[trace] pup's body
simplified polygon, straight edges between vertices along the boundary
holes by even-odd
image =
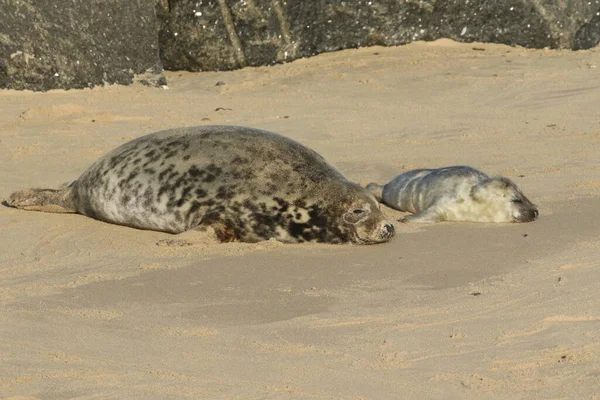
[[[511,180],[503,177],[489,177],[482,172],[467,166],[454,166],[436,169],[421,169],[408,171],[398,176],[384,186],[372,182],[366,187],[381,202],[395,209],[414,213],[403,218],[402,222],[432,223],[443,221],[486,222],[529,222],[535,220],[538,215],[537,209]]]

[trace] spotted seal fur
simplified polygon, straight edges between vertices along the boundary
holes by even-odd
[[[420,169],[408,171],[398,176],[384,186],[372,182],[366,187],[378,200],[395,209],[415,213],[401,218],[402,222],[430,223],[444,221],[487,222],[529,222],[538,218],[538,210],[513,182],[504,177],[489,177],[484,173],[468,166],[453,166],[436,169]]]
[[[286,137],[262,130],[231,126],[200,126],[174,129],[153,133],[125,143],[96,161],[75,182],[63,189],[27,189],[13,193],[8,200],[9,205],[21,209],[54,212],[75,212],[103,221],[137,228],[175,233],[212,228],[220,242],[236,241],[253,242],[274,238],[283,242],[308,242],[373,244],[388,241],[394,234],[394,227],[384,217],[374,196],[358,185],[351,182],[316,152]]]

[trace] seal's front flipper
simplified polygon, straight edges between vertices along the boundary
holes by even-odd
[[[60,190],[48,189],[27,189],[15,192],[8,199],[7,204],[12,207],[30,211],[38,211],[56,213],[73,213],[77,212],[72,197],[72,187],[68,187]]]
[[[439,222],[443,220],[442,216],[433,208],[429,208],[417,213],[405,216],[399,220],[404,223],[434,223]]]
[[[171,237],[159,240],[156,244],[157,246],[174,247],[197,246],[217,244],[221,242],[218,237],[216,231],[211,227],[204,227],[200,229],[195,229],[177,234]]]

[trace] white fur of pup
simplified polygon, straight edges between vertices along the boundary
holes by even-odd
[[[443,221],[488,222],[529,222],[535,220],[538,215],[537,207],[531,203],[513,182],[504,177],[489,177],[482,172],[467,166],[453,166],[436,169],[421,169],[408,171],[398,176],[384,186],[372,182],[366,187],[379,201],[395,209],[414,213],[401,219],[401,222],[431,223]]]

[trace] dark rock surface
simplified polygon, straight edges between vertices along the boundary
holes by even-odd
[[[278,63],[329,51],[373,45],[401,45],[417,40],[453,39],[464,42],[491,42],[535,48],[587,49],[600,43],[600,0],[208,0],[0,0],[0,88],[40,90],[82,88],[108,83],[127,84],[137,81],[153,86],[166,84],[161,69],[198,71],[209,70],[224,70]]]
[[[154,0],[54,0],[0,0],[0,88],[39,90],[83,88],[108,83],[129,84],[136,80],[149,85],[165,84],[159,57]]]
[[[159,0],[160,42],[163,63],[166,69],[184,69],[193,71],[231,69],[247,66],[266,65],[335,50],[372,45],[397,45],[419,40],[431,40],[447,38],[465,42],[481,41],[535,48],[588,48],[596,44],[600,35],[600,20],[596,17],[600,9],[600,1],[594,0],[359,0]]]
[[[600,8],[593,19],[586,24],[581,27],[576,33],[574,37],[572,46],[573,50],[588,49],[597,46],[600,42]]]

